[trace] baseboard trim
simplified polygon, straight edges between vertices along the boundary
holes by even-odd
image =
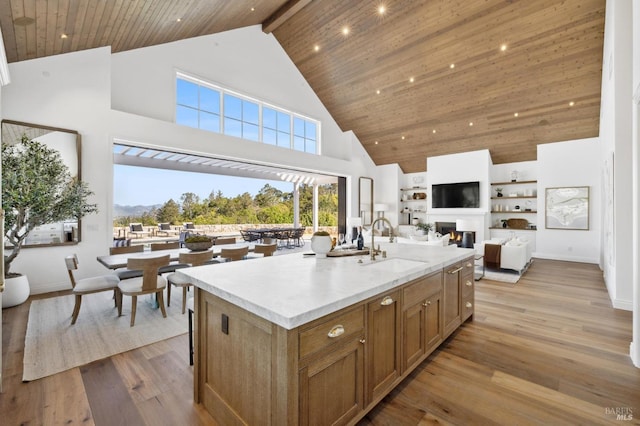
[[[70,290],[71,286],[69,282],[61,282],[59,283],[49,283],[37,285],[30,283],[30,294],[40,294],[58,291]]]
[[[593,258],[573,256],[562,256],[555,254],[543,253],[537,252],[532,253],[532,257],[543,259],[575,262],[582,263],[599,264],[599,259]]]
[[[638,346],[638,342],[633,342],[633,340],[630,344],[630,356],[633,363],[635,367],[640,368],[640,349]]]
[[[633,304],[631,300],[612,299],[612,306],[616,309],[624,310],[629,311],[633,311]]]

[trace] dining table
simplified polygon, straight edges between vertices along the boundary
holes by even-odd
[[[178,249],[160,250],[118,254],[97,256],[97,261],[108,269],[113,269],[126,268],[127,266],[128,259],[133,258],[151,258],[169,254],[171,262],[178,261],[180,253],[188,253],[192,251],[184,247]],[[219,257],[223,248],[236,248],[249,247],[250,252],[254,251],[255,247],[255,243],[247,243],[241,242],[241,243],[218,245],[214,245],[208,250],[213,252],[213,257]]]

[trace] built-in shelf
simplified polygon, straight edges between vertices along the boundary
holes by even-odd
[[[493,200],[500,200],[519,199],[537,199],[537,196],[506,196],[500,197],[494,196],[490,198]]]
[[[499,182],[491,183],[491,185],[495,186],[506,185],[510,185],[529,184],[535,184],[538,182],[535,180],[531,180],[529,181],[518,181],[512,182],[514,181],[503,182]]]
[[[529,214],[536,214],[537,212],[537,211],[513,210],[509,211],[491,211],[491,213],[501,214],[502,213],[509,214],[516,213],[516,214],[520,213]]]
[[[518,231],[536,231],[536,229],[524,228],[514,228],[492,227],[488,228],[494,230],[499,230]]]
[[[425,190],[429,189],[426,187],[413,187],[409,188],[402,188],[399,190],[404,191],[412,191]]]

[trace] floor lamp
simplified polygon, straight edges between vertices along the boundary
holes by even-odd
[[[477,227],[475,221],[469,220],[458,219],[456,222],[456,231],[463,233],[461,247],[466,248],[474,248],[474,240],[473,233],[477,231]]]

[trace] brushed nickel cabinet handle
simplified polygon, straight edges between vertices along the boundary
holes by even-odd
[[[329,338],[333,338],[341,336],[345,331],[343,325],[336,325],[329,331],[328,336]]]
[[[392,304],[393,303],[394,303],[393,299],[389,296],[385,296],[380,303],[383,306],[387,306]]]
[[[457,268],[458,269],[448,271],[449,274],[454,274],[462,270],[463,268],[464,267],[461,267]]]

